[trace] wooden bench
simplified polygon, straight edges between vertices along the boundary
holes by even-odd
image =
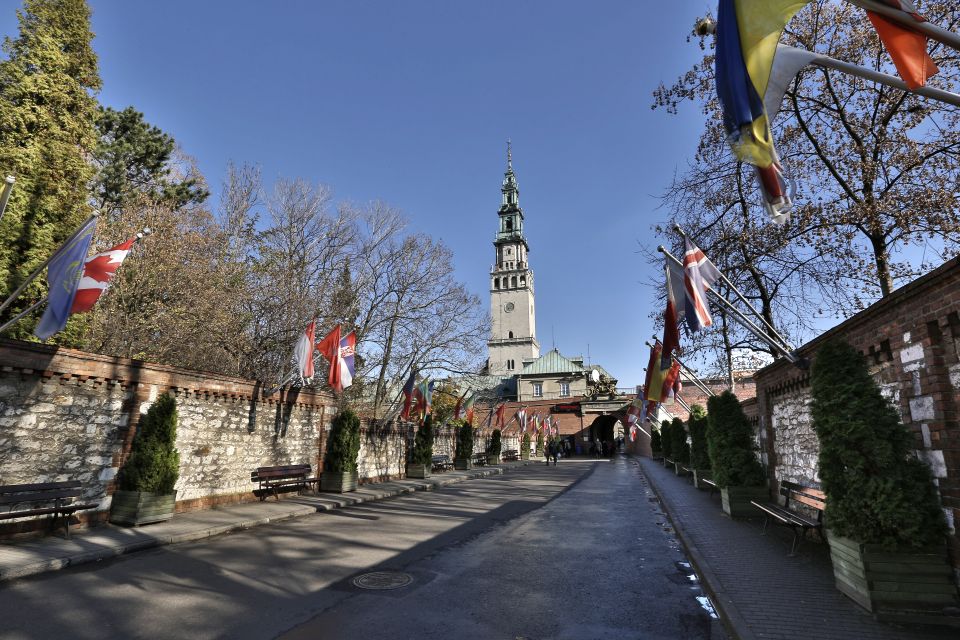
[[[79,511],[96,508],[100,503],[86,503],[73,501],[82,495],[81,481],[65,481],[61,482],[40,483],[0,486],[0,507],[6,507],[6,511],[0,513],[0,520],[33,516],[52,515],[51,530],[55,530],[58,518],[62,518],[66,537],[70,538],[69,521],[71,515]]]
[[[487,454],[482,452],[480,453],[475,453],[473,456],[473,464],[476,466],[487,466]]]
[[[718,488],[715,482],[712,479],[704,478],[698,481],[709,487],[709,495],[712,496],[716,492]]]
[[[309,464],[287,465],[260,467],[251,473],[251,482],[258,482],[257,494],[262,502],[272,493],[279,500],[279,488],[296,488],[298,493],[312,484],[319,482],[319,477],[310,477],[311,467]]]
[[[502,452],[501,457],[502,461],[515,461],[519,460],[519,450],[507,450]]]
[[[822,536],[822,528],[823,514],[826,504],[826,496],[823,491],[815,488],[803,486],[789,481],[781,481],[780,486],[780,494],[785,497],[784,505],[766,502],[751,501],[752,505],[765,513],[765,519],[762,534],[766,533],[767,526],[771,520],[781,525],[790,527],[794,534],[789,556],[794,555],[801,539],[807,530],[816,530]],[[801,504],[815,512],[815,517],[791,509],[791,504]]]
[[[445,471],[453,469],[454,465],[449,456],[449,455],[444,454],[442,455],[436,455],[432,456],[432,471]]]

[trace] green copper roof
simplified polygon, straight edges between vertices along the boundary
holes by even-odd
[[[584,372],[584,367],[570,359],[561,355],[557,349],[553,349],[535,360],[525,365],[520,374],[521,376],[532,375],[544,375],[564,373],[580,373]],[[582,358],[578,360],[582,363]]]

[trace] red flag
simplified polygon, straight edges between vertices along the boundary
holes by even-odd
[[[673,351],[679,351],[680,343],[676,296],[670,274],[671,270],[668,266],[665,270],[666,275],[667,297],[667,304],[664,316],[664,331],[662,343],[661,358],[660,369],[669,369]]]
[[[914,90],[925,85],[926,80],[938,72],[938,68],[927,52],[927,40],[926,36],[898,22],[877,13],[868,11],[868,16],[875,28],[882,43],[889,53],[900,76],[910,89]],[[918,14],[915,7],[908,0],[879,0],[908,14],[918,22],[926,22],[925,18]]]
[[[329,386],[338,392],[342,391],[341,366],[340,350],[341,344],[341,329],[339,323],[323,340],[316,345],[318,350],[330,363],[328,379]]]
[[[403,388],[404,401],[403,408],[400,415],[401,419],[405,420],[409,420],[411,411],[413,406],[413,401],[415,386],[416,369],[411,368],[410,376],[409,377]]]
[[[91,256],[84,261],[83,273],[76,294],[69,313],[80,313],[89,311],[108,287],[117,270],[130,251],[137,238],[133,237],[125,242],[103,252]]]
[[[505,404],[501,403],[496,409],[496,428],[503,429],[504,425],[504,418]]]

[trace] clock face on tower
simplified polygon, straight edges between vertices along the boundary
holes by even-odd
[[[515,308],[513,302],[509,302],[504,306],[504,310],[507,312],[512,312]]]

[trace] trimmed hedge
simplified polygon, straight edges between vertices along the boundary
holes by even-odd
[[[651,427],[651,449],[654,454],[662,454],[662,437],[659,429]]]
[[[424,422],[418,429],[415,435],[414,445],[411,457],[411,463],[418,465],[431,465],[432,463],[434,436],[434,431],[432,425],[433,419],[431,414],[428,414]]]
[[[687,441],[687,435],[683,421],[679,418],[674,418],[670,426],[671,446],[671,451],[673,455],[672,460],[685,465],[690,463],[690,450]]]
[[[832,532],[860,542],[878,544],[890,549],[898,547],[918,548],[943,543],[947,530],[937,491],[929,468],[912,454],[912,435],[901,422],[897,410],[883,397],[879,387],[869,373],[865,358],[845,341],[834,339],[824,344],[818,351],[811,375],[813,401],[811,407],[814,429],[820,442],[819,471],[823,489],[827,495],[826,520]]]
[[[335,416],[331,424],[331,429],[324,462],[324,470],[334,473],[356,473],[358,469],[357,459],[360,447],[360,419],[350,408],[343,410]]]
[[[501,456],[502,445],[501,430],[496,428],[492,433],[490,442],[487,449],[487,453],[494,456]]]
[[[474,440],[473,427],[463,419],[458,419],[450,422],[457,430],[457,434],[455,454],[455,459],[466,460],[471,460],[473,455],[473,446]]]
[[[179,475],[179,455],[174,446],[175,442],[178,417],[175,399],[167,393],[161,394],[140,419],[133,442],[130,455],[117,476],[119,490],[145,492],[161,495],[172,494]]]
[[[692,468],[700,470],[706,470],[711,468],[706,437],[707,424],[708,420],[706,410],[700,405],[695,404],[690,407],[690,417],[687,423],[691,439],[690,452],[690,464]]]
[[[663,457],[671,460],[673,459],[672,454],[673,452],[672,447],[673,439],[671,433],[671,423],[667,420],[663,420],[660,425],[661,443],[661,448],[663,455]]]
[[[766,480],[765,473],[755,453],[753,431],[738,399],[733,393],[728,390],[717,396],[710,397],[708,401],[708,416],[707,437],[708,449],[712,470],[712,478],[720,488],[733,487],[763,486]]]

